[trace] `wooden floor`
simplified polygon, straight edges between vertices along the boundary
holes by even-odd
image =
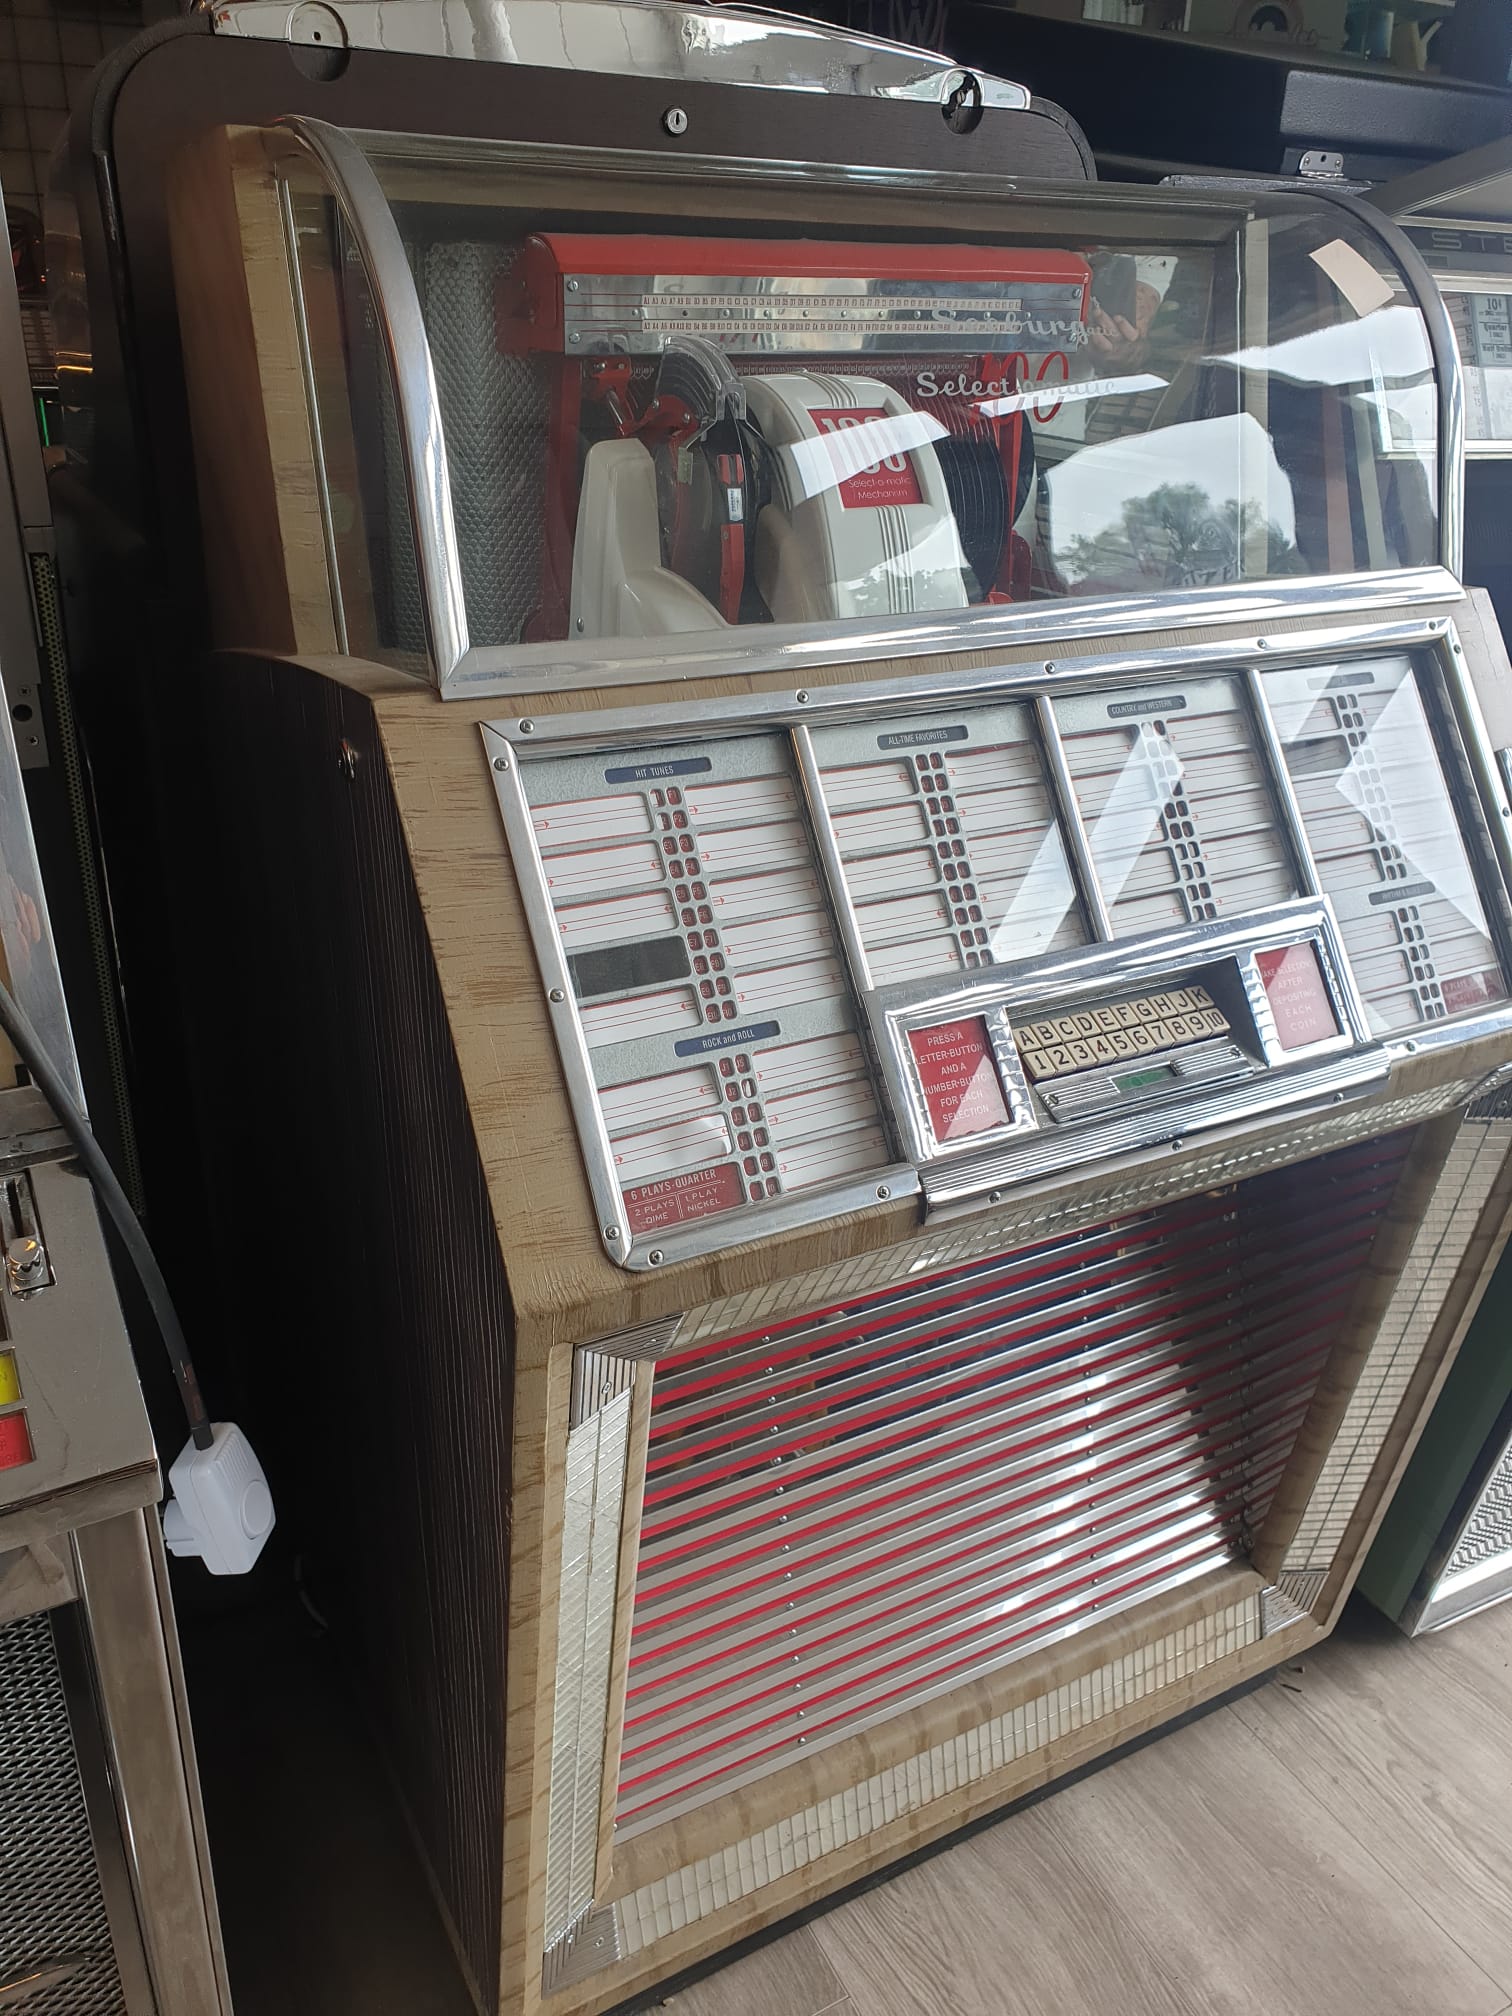
[[[1267,1686],[939,1854],[670,1999],[667,2016],[1440,2016],[1498,2016],[1512,2007],[1512,1603],[1439,1635],[1408,1643],[1363,1605],[1352,1608],[1336,1636]]]
[[[1498,2016],[1512,2008],[1512,1603],[1439,1636],[1409,1643],[1362,1604],[1351,1607],[1337,1636],[1262,1688],[966,1840],[670,1998],[667,2016]],[[258,1617],[227,1620],[185,1638],[237,2016],[473,2016],[379,1767],[319,1636]]]

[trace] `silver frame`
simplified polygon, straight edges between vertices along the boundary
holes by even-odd
[[[862,1178],[821,1185],[772,1202],[752,1205],[637,1239],[629,1223],[614,1170],[613,1153],[598,1099],[591,1056],[576,1005],[572,981],[560,940],[518,763],[511,755],[509,740],[496,724],[483,723],[482,735],[537,958],[545,986],[545,1005],[552,1024],[606,1253],[613,1261],[637,1271],[725,1249],[919,1192],[919,1173],[910,1163],[897,1162]]]
[[[393,53],[518,64],[539,68],[945,106],[961,85],[976,86],[983,109],[1027,110],[1033,102],[1025,86],[961,66],[940,53],[832,26],[780,9],[721,6],[716,12],[667,0],[438,0],[334,0],[334,4],[291,6],[287,0],[235,0],[211,13],[212,32],[248,39],[277,40],[307,46],[368,48]]]
[[[872,999],[890,1046],[903,1062],[911,1147],[921,1161],[945,1167],[1007,1149],[1015,1176],[995,1180],[1022,1181],[1044,1159],[1059,1169],[1117,1153],[1150,1134],[1150,1108],[1143,1107],[1069,1136],[1039,1129],[1011,1033],[1017,1020],[1043,1013],[1073,1013],[1078,1004],[1121,989],[1180,985],[1186,968],[1233,959],[1260,1044],[1266,1072],[1305,1068],[1340,1052],[1379,1048],[1368,1028],[1328,898],[1308,898],[1231,920],[1182,927],[1134,939],[1102,941],[1043,957],[1029,969],[980,968],[943,993],[933,983],[909,984]],[[993,1049],[1011,1059],[1005,1090],[1018,1117],[1007,1126],[975,1137],[954,1149],[935,1142],[906,1056],[907,1033],[958,1016],[984,1015],[991,1022],[1000,1013],[1003,1039]],[[1340,1030],[1336,1035],[1298,1050],[1283,1050],[1253,957],[1258,951],[1310,943],[1317,953]],[[1032,1129],[1047,1157],[1012,1155],[1013,1143]],[[1271,1095],[1253,1103],[1262,1111],[1289,1103],[1275,1094],[1279,1081],[1270,1076],[1248,1082],[1265,1086]],[[1172,1105],[1152,1109],[1168,1116],[1156,1130],[1162,1140],[1170,1140]],[[1193,1085],[1191,1094],[1206,1106],[1217,1091]],[[1249,1117],[1249,1102],[1240,1102],[1225,1118]],[[1377,1061],[1368,1076],[1379,1077],[1387,1067]]]
[[[364,267],[391,372],[396,418],[414,528],[432,681],[444,698],[789,669],[908,653],[933,654],[1063,638],[1073,625],[1087,636],[1151,619],[1149,598],[1121,598],[1090,607],[1027,605],[913,618],[886,626],[865,622],[775,625],[672,637],[490,646],[470,643],[446,459],[445,433],[418,294],[398,230],[371,163],[352,133],[323,121],[293,115],[281,123],[321,169]],[[802,180],[808,187],[895,187],[914,193],[1003,195],[1010,186],[1001,180],[938,170],[898,173],[779,161],[753,162],[714,155],[670,157],[626,149],[550,149],[531,144],[489,142],[490,159],[612,178],[625,172],[660,180]],[[1439,567],[1458,578],[1463,557],[1464,399],[1459,355],[1447,310],[1422,257],[1397,224],[1352,196],[1313,183],[1307,193],[1344,210],[1378,241],[1413,290],[1427,330],[1439,387],[1438,500]],[[1164,628],[1282,609],[1300,587],[1340,608],[1360,611],[1435,592],[1425,584],[1443,576],[1432,568],[1287,582],[1233,584],[1161,599],[1159,621]],[[296,296],[302,290],[292,244],[289,267]],[[412,156],[424,148],[393,143]]]
[[[948,698],[1032,699],[1222,669],[1238,679],[1266,760],[1285,772],[1260,675],[1287,662],[1411,652],[1447,701],[1445,724],[1465,762],[1441,764],[1461,821],[1486,840],[1504,883],[1487,917],[1505,973],[1512,979],[1512,813],[1451,622],[1419,618],[1255,640],[1205,640],[1189,647],[1003,667],[959,668],[941,675],[793,690],[674,705],[483,722],[480,730],[526,912],[606,1253],[619,1264],[637,1270],[700,1256],[922,1191],[926,1213],[996,1204],[1003,1195],[1095,1160],[1166,1151],[1190,1135],[1243,1125],[1262,1115],[1359,1098],[1386,1087],[1393,1064],[1414,1053],[1449,1049],[1495,1032],[1512,1036],[1512,1000],[1375,1039],[1318,877],[1293,793],[1276,799],[1299,870],[1300,898],[1242,918],[1091,944],[1039,959],[1031,968],[987,967],[963,974],[951,989],[930,981],[874,987],[807,731],[812,720],[862,719],[937,708]],[[522,769],[535,751],[556,756],[652,742],[672,744],[755,730],[787,731],[802,784],[808,818],[889,1119],[908,1158],[873,1173],[636,1239],[626,1220],[587,1045],[530,815]],[[1065,1005],[1115,985],[1157,983],[1185,966],[1236,957],[1269,1069],[1060,1135],[1023,1122],[941,1153],[920,1113],[901,1033],[915,1024],[1047,1001]],[[1299,1053],[1280,1051],[1266,999],[1246,953],[1305,940],[1316,945],[1342,1034]]]

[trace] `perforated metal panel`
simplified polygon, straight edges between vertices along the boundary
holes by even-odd
[[[495,645],[518,641],[528,618],[540,604],[547,440],[545,366],[541,360],[501,353],[495,334],[495,291],[518,257],[519,245],[464,241],[431,245],[418,260],[419,278],[446,437],[469,634],[476,644]]]
[[[1446,1575],[1452,1576],[1483,1568],[1502,1557],[1512,1557],[1512,1448],[1509,1449],[1490,1480],[1447,1565]]]
[[[1185,1580],[1246,1557],[1344,1317],[1406,1149],[1396,1136],[1141,1215],[942,1272],[774,1327],[675,1353],[656,1373],[620,1782],[619,1823],[632,1833]]]
[[[28,2016],[128,2016],[114,1957],[50,1617],[42,1613],[0,1627],[0,2005],[5,1986],[54,1965],[67,1976],[16,2004]]]

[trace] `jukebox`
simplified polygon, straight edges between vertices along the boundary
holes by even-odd
[[[249,1283],[250,1370],[283,1432],[405,1803],[479,2009],[600,2011],[1292,1656],[1328,1630],[1492,1263],[1508,1196],[1512,820],[1495,753],[1512,739],[1512,685],[1491,618],[1457,583],[1461,379],[1442,305],[1411,247],[1368,209],[1321,191],[1057,188],[921,147],[900,172],[830,160],[820,130],[869,74],[812,30],[834,98],[812,91],[780,154],[739,145],[788,88],[747,18],[742,86],[691,83],[654,54],[618,84],[624,120],[598,137],[381,130],[343,70],[318,114],[205,126],[163,171],[216,653],[174,688],[174,718],[209,777],[186,858],[204,897],[159,927],[192,941],[222,1238]],[[555,26],[605,54],[652,19],[723,35],[741,16],[510,0],[492,59],[550,85]],[[923,60],[894,95],[902,134],[1030,115],[1021,93]],[[302,77],[332,17],[357,80],[373,10],[296,9]],[[267,44],[294,16],[230,7],[211,39]]]

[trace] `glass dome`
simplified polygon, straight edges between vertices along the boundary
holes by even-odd
[[[1435,565],[1442,557],[1440,430],[1456,404],[1437,364],[1423,302],[1369,212],[1307,190],[950,185],[732,172],[707,185],[625,155],[618,166],[509,148],[357,134],[294,120],[280,166],[327,524],[346,630],[367,654],[428,671],[446,691],[596,666],[607,679],[649,666],[715,669],[993,644],[1049,604],[1182,595],[1298,578],[1362,576]]]

